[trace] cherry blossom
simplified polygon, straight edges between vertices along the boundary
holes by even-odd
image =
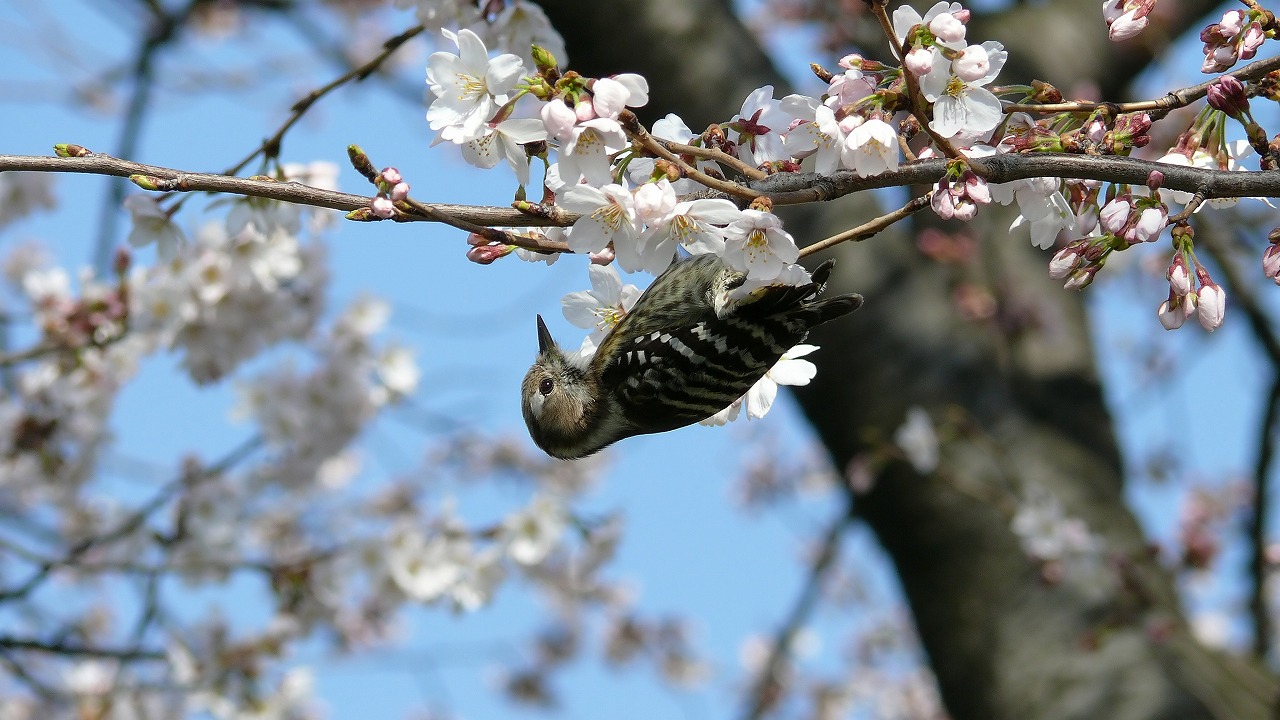
[[[1197,296],[1197,318],[1204,329],[1212,332],[1222,325],[1225,314],[1225,294],[1219,285],[1210,281],[1202,284]]]
[[[926,99],[933,103],[934,116],[929,126],[942,137],[951,138],[963,133],[969,136],[984,137],[999,124],[1003,117],[1000,100],[984,87],[996,78],[1007,58],[1007,53],[999,42],[987,41],[980,46],[987,56],[987,72],[969,81],[957,76],[957,67],[973,70],[981,65],[964,60],[967,49],[958,60],[947,63],[935,63],[931,71],[920,79],[920,87]]]
[[[636,216],[632,194],[620,185],[608,184],[601,188],[584,185],[576,185],[567,190],[559,203],[564,209],[583,215],[574,224],[567,239],[570,247],[574,252],[585,253],[602,251],[610,244],[634,247],[640,236],[641,228]]]
[[[783,141],[784,150],[796,159],[815,155],[815,172],[829,176],[841,167],[841,154],[847,132],[836,119],[833,109],[806,96],[790,95],[780,101],[781,109],[801,122],[792,124]]]
[[[480,137],[462,145],[462,156],[469,164],[486,169],[496,166],[500,158],[506,160],[516,174],[520,186],[529,186],[530,178],[529,162],[523,144],[546,140],[548,135],[544,123],[538,119],[524,118],[510,118],[494,125],[487,127]]]
[[[921,25],[927,28],[935,37],[935,41],[938,45],[954,50],[959,50],[965,47],[965,27],[960,19],[967,13],[959,3],[945,1],[934,4],[923,17],[913,8],[908,5],[902,5],[895,9],[892,15],[892,24],[900,48],[912,26]]]
[[[797,261],[799,256],[799,249],[791,235],[783,229],[781,220],[771,213],[750,209],[742,211],[741,216],[725,227],[726,248],[724,258],[730,266],[746,272],[749,278],[765,281],[777,278],[788,265]]]
[[[652,260],[643,267],[646,271],[657,274],[667,267],[675,255],[677,247],[682,247],[693,255],[706,254],[723,255],[725,251],[724,230],[722,226],[732,223],[741,216],[742,211],[730,201],[722,199],[699,199],[677,203],[671,213],[650,224],[640,239],[642,256]]]
[[[860,176],[865,177],[898,168],[900,154],[898,134],[889,124],[878,118],[872,118],[855,127],[849,132],[841,149],[841,158],[845,166],[851,168]]]
[[[156,197],[147,195],[131,195],[125,199],[124,205],[130,213],[133,225],[127,239],[132,247],[143,247],[154,242],[157,248],[157,255],[162,262],[168,262],[176,256],[186,241],[185,234],[172,221],[169,215],[159,208]]]
[[[446,52],[434,52],[428,60],[427,80],[434,98],[427,110],[427,119],[432,130],[439,130],[441,139],[459,144],[477,140],[483,133],[483,127],[493,116],[498,106],[495,96],[502,96],[511,91],[525,71],[523,63],[517,55],[503,54],[490,60],[484,42],[471,30],[463,29],[456,34],[446,29],[441,34],[455,43],[459,51],[457,55]]]
[[[561,180],[573,185],[582,180],[597,187],[608,184],[612,178],[609,162],[609,156],[627,147],[629,142],[619,123],[612,119],[599,117],[574,125],[569,138],[562,146],[558,164]]]
[[[726,125],[732,132],[731,138],[735,143],[738,156],[748,164],[757,166],[787,159],[788,155],[783,146],[781,134],[789,126],[789,118],[780,106],[780,101],[773,99],[774,88],[770,85],[753,90],[743,103],[740,112]]]
[[[640,297],[641,293],[633,284],[623,284],[616,268],[612,266],[591,265],[588,269],[592,290],[568,293],[562,298],[563,311],[567,320],[577,326],[592,330],[592,339],[598,343],[622,319]]]

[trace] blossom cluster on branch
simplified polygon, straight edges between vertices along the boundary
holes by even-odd
[[[863,177],[894,170],[905,160],[946,157],[947,169],[927,198],[942,219],[970,220],[988,203],[1017,204],[1020,213],[1011,228],[1028,227],[1033,244],[1046,249],[1062,242],[1049,271],[1071,289],[1088,287],[1113,253],[1160,239],[1174,225],[1170,294],[1157,313],[1163,326],[1172,330],[1194,315],[1210,331],[1225,318],[1225,294],[1196,256],[1188,219],[1206,200],[1184,191],[1161,191],[1162,172],[1152,172],[1145,185],[1051,177],[988,184],[983,159],[1002,154],[1055,153],[1125,157],[1151,143],[1151,128],[1169,108],[1124,110],[1124,106],[1083,103],[1064,111],[1061,93],[1043,82],[996,86],[1008,54],[999,42],[968,38],[969,11],[956,2],[939,2],[922,15],[907,5],[893,10],[871,3],[890,47],[888,64],[858,54],[843,57],[836,72],[812,66],[827,88],[819,97],[796,94],[777,99],[768,85],[749,94],[737,115],[696,134],[674,113],[646,129],[629,109],[648,103],[648,82],[634,73],[591,79],[565,68],[557,55],[535,44],[524,59],[518,46],[494,55],[476,30],[441,31],[458,52],[438,51],[428,60],[429,123],[441,142],[458,145],[465,160],[481,168],[508,164],[517,176],[516,207],[536,215],[561,210],[579,215],[570,227],[472,235],[469,258],[487,264],[516,250],[513,236],[556,243],[628,272],[660,273],[681,254],[715,253],[747,276],[748,286],[806,283],[798,245],[751,182],[770,175],[812,169],[821,176],[848,169]],[[1255,152],[1263,170],[1280,167],[1278,150],[1249,112],[1249,97],[1275,97],[1279,75],[1273,73],[1248,83],[1226,74],[1207,86],[1208,104],[1158,163],[1240,171]],[[1220,72],[1255,54],[1262,40],[1275,35],[1274,19],[1253,7],[1229,12],[1204,31],[1205,72]],[[1155,2],[1104,2],[1104,17],[1112,40],[1125,40],[1144,29]],[[526,200],[534,159],[544,168],[539,203]],[[457,3],[419,0],[418,15],[438,18]],[[1247,139],[1228,143],[1226,125],[1233,119],[1243,127]],[[1268,249],[1263,266],[1275,278],[1276,252]],[[552,261],[555,257],[520,249],[519,257]],[[614,324],[627,309],[616,304],[607,317]],[[395,215],[393,202],[377,208],[384,218]],[[1234,202],[1215,198],[1210,207]]]

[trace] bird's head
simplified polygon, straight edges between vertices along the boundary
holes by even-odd
[[[579,457],[574,451],[588,430],[588,421],[596,402],[584,363],[574,354],[565,354],[554,341],[542,318],[537,316],[539,351],[534,363],[525,376],[522,386],[522,412],[531,435],[537,445],[549,454],[561,458]]]

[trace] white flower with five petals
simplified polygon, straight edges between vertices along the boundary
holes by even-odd
[[[640,234],[640,225],[637,221],[632,194],[620,185],[610,184],[600,188],[584,185],[576,185],[569,188],[558,204],[566,210],[582,214],[574,224],[567,239],[570,249],[577,253],[600,253],[613,241],[615,248],[625,245],[635,246]]]
[[[985,137],[1001,122],[1003,114],[999,99],[984,87],[995,79],[1007,59],[1007,52],[999,42],[989,41],[980,46],[986,54],[985,63],[980,62],[976,50],[966,59],[967,49],[957,60],[950,62],[935,62],[931,71],[920,79],[920,87],[926,99],[933,103],[933,119],[929,126],[942,137],[951,138],[963,133],[970,137]],[[970,78],[983,66],[987,71],[982,75],[968,81],[957,73],[957,62],[960,71]]]
[[[640,297],[641,291],[632,284],[623,284],[616,268],[611,265],[605,266],[592,264],[588,269],[592,290],[571,292],[561,299],[565,318],[576,326],[592,330],[592,338],[597,342],[616,326]]]
[[[483,133],[480,137],[461,146],[463,158],[471,165],[486,169],[494,167],[500,159],[505,159],[514,171],[521,186],[529,186],[530,174],[528,158],[523,144],[545,140],[547,136],[546,128],[542,120],[531,118],[510,118],[498,124],[484,128]]]
[[[775,214],[751,209],[742,210],[740,216],[725,228],[726,249],[723,260],[732,267],[746,272],[749,278],[765,281],[777,278],[787,266],[798,261],[799,250],[793,237],[783,229],[781,220]]]
[[[459,53],[435,52],[428,58],[427,79],[431,92],[435,97],[426,113],[431,129],[440,131],[440,139],[460,144],[478,139],[484,132],[484,126],[495,113],[500,101],[505,103],[505,94],[514,89],[525,70],[520,58],[511,54],[500,55],[490,60],[484,42],[472,31],[464,29],[455,34],[443,29],[442,34],[457,45]]]
[[[609,163],[609,156],[627,147],[629,142],[620,124],[614,119],[598,117],[573,126],[568,141],[562,145],[558,163],[561,180],[572,185],[583,179],[589,184],[599,187],[608,184],[612,179]]]

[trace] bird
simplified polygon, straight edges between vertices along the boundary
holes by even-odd
[[[522,384],[522,412],[533,442],[551,457],[568,460],[586,457],[619,440],[638,435],[670,431],[707,419],[740,398],[792,347],[804,341],[811,328],[851,313],[864,303],[861,294],[847,294],[819,300],[834,265],[834,259],[819,265],[804,285],[769,284],[749,292],[742,289],[747,276],[712,253],[679,259],[660,274],[589,356],[560,349],[539,314],[537,318],[538,353]]]

